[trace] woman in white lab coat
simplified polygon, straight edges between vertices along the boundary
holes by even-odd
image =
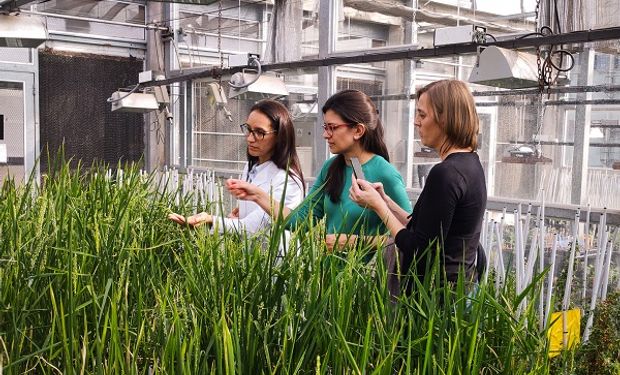
[[[244,169],[242,179],[258,186],[277,200],[283,202],[284,206],[292,210],[304,199],[305,185],[295,146],[295,133],[291,117],[286,107],[282,104],[273,100],[261,100],[253,106],[245,123],[240,126],[246,138],[248,163]],[[271,217],[260,207],[256,203],[249,201],[239,201],[239,205],[226,217],[215,216],[205,212],[186,217],[175,213],[170,214],[167,218],[178,223],[194,227],[203,224],[211,225],[212,229],[220,232],[231,231],[238,232],[245,231],[249,234],[267,230],[271,224]]]

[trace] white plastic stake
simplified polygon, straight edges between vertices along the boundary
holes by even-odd
[[[546,313],[545,317],[547,321],[550,319],[551,313],[551,303],[553,287],[555,274],[555,270],[556,256],[558,244],[558,237],[556,233],[553,240],[552,251],[550,263],[550,268],[548,277],[546,305],[545,309]]]
[[[592,205],[588,204],[587,209],[585,226],[584,227],[584,233],[582,246],[584,250],[583,270],[582,285],[582,301],[586,301],[587,278],[588,274],[588,267],[589,245],[589,227],[591,210],[591,206]]]
[[[606,300],[609,278],[609,273],[611,265],[611,261],[613,248],[613,244],[611,240],[609,240],[608,243],[608,249],[606,254],[606,258],[603,276],[602,290],[601,295],[601,300]]]

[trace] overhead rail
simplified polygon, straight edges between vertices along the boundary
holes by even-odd
[[[422,48],[412,45],[376,48],[371,50],[342,52],[332,53],[326,58],[308,59],[286,62],[274,63],[262,65],[262,71],[307,68],[347,64],[352,63],[366,63],[407,59],[413,59],[448,56],[472,53],[476,53],[479,47],[493,45],[510,49],[515,49],[548,45],[552,44],[556,45],[620,39],[620,27],[577,31],[568,33],[529,37],[519,36],[504,40],[499,39],[489,43],[479,44],[475,43],[456,45],[448,45],[431,48]],[[165,85],[202,78],[211,78],[218,79],[224,76],[228,76],[241,71],[243,67],[238,67],[222,69],[218,67],[211,67],[188,73],[181,71],[170,72],[173,77],[162,81],[144,83],[140,85],[141,88],[153,86]]]

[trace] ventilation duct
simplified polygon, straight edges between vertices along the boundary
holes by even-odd
[[[536,57],[530,54],[501,48],[494,46],[490,46],[481,51],[478,57],[478,61],[469,78],[469,82],[489,86],[511,89],[527,88],[538,87],[538,69]]]
[[[41,18],[22,15],[0,15],[0,47],[13,47],[36,48],[44,42],[47,38],[47,33]]]

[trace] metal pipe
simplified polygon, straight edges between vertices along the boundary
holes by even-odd
[[[222,34],[221,37],[224,38],[238,40],[250,41],[255,42],[265,42],[265,40],[263,39],[253,38],[247,37],[243,37],[232,35]],[[204,31],[193,29],[186,28],[182,31],[188,34],[202,35],[207,36],[218,37],[218,33],[212,33]]]
[[[531,143],[543,145],[560,146],[572,146],[575,144],[572,142],[564,142],[542,141],[534,141],[516,140],[512,140],[508,142],[511,144],[533,144]],[[620,147],[620,143],[590,143],[589,146],[592,147]]]
[[[544,90],[544,93],[556,94],[569,93],[596,92],[616,92],[620,91],[620,85],[587,85],[585,86],[576,86],[554,87]],[[472,94],[475,97],[512,96],[531,95],[539,95],[541,91],[537,88],[533,89],[513,89],[497,91],[473,91]],[[397,94],[389,94],[387,95],[380,95],[370,96],[374,100],[415,100],[415,95]],[[477,106],[490,106],[485,103],[498,103],[497,105],[515,105],[514,102],[508,102],[505,104],[499,104],[498,102],[482,102],[480,103],[476,103]]]
[[[55,36],[60,36],[60,38],[50,38],[51,41],[57,40],[67,42],[77,42],[87,44],[95,44],[97,45],[106,44],[113,47],[132,48],[137,49],[146,49],[146,40],[124,38],[100,35],[96,35],[63,31],[54,31],[49,32],[50,35]],[[69,40],[69,38],[62,38],[63,36],[67,37],[80,38],[80,40]]]
[[[51,17],[55,18],[75,20],[107,24],[123,26],[128,27],[134,27],[141,28],[149,30],[161,30],[163,31],[168,30],[168,27],[152,25],[142,24],[136,24],[125,22],[108,20],[104,20],[96,18],[92,18],[80,16],[74,16],[63,14],[49,13],[45,12],[25,10],[21,10],[20,12],[26,14],[36,15],[46,17]]]
[[[569,204],[551,203],[547,202],[545,205],[545,211],[546,217],[560,219],[572,220],[574,217],[574,212],[580,206]],[[501,212],[504,210],[516,210],[519,204],[524,204],[524,200],[501,197],[497,197],[491,196],[487,198],[487,209],[496,212]],[[597,214],[606,213],[606,223],[609,225],[620,226],[620,210],[616,209],[600,208],[592,207],[591,210],[592,215]],[[407,191],[409,199],[415,201],[421,192],[421,188],[408,188]],[[600,219],[600,215],[596,215],[591,218],[591,224],[598,224]],[[535,203],[534,205],[535,209],[539,203]]]
[[[208,131],[198,131],[197,130],[193,131],[194,134],[209,135],[217,135],[227,136],[246,137],[241,133],[224,133]]]
[[[571,105],[611,105],[620,104],[620,99],[587,99],[585,100],[551,100],[543,102],[544,105],[554,106]]]
[[[565,44],[620,39],[620,26],[601,29],[587,30],[530,38],[518,37],[513,39],[484,44],[472,44],[449,45],[432,48],[420,48],[416,46],[408,45],[392,47],[375,48],[370,50],[330,53],[326,56],[313,59],[267,64],[262,66],[264,71],[269,71],[287,69],[296,69],[312,67],[322,67],[355,63],[365,63],[409,59],[457,55],[476,52],[481,45],[487,46],[492,45],[510,49],[514,49],[553,44]],[[172,79],[141,84],[142,87],[165,85],[188,80],[212,76],[214,68],[207,68],[201,72],[185,75],[180,75]],[[229,75],[242,70],[242,66],[223,70]]]

